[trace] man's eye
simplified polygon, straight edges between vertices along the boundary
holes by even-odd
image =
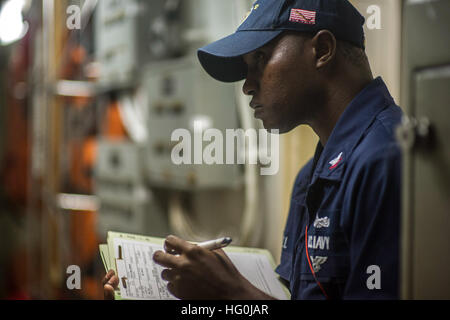
[[[266,62],[266,56],[264,52],[260,51],[256,51],[249,57],[248,66],[249,69],[262,69],[264,66]]]
[[[258,61],[262,60],[266,57],[265,56],[263,52],[256,52],[255,55],[255,60]]]

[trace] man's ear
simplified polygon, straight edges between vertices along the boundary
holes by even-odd
[[[313,50],[316,60],[316,68],[319,69],[324,67],[330,64],[330,62],[334,60],[336,53],[336,48],[337,42],[335,37],[330,31],[326,30],[321,30],[313,37],[312,42],[312,46]]]

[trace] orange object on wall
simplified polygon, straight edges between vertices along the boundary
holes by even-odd
[[[119,103],[117,101],[113,101],[108,107],[106,111],[105,118],[103,126],[103,135],[109,139],[114,140],[122,140],[126,138],[127,134],[126,129],[121,118],[119,107]]]
[[[72,256],[74,263],[76,263],[80,266],[85,266],[89,264],[93,258],[97,257],[98,253],[98,246],[99,242],[96,233],[97,213],[88,211],[74,211],[70,213],[71,242]]]
[[[25,206],[27,198],[28,186],[28,179],[30,155],[29,128],[29,111],[27,100],[27,86],[29,62],[30,37],[28,34],[15,48],[11,55],[7,74],[6,99],[6,109],[5,116],[7,117],[6,126],[5,156],[2,171],[3,188],[8,200],[15,204]]]
[[[94,137],[89,137],[82,142],[76,141],[70,142],[71,150],[72,154],[70,166],[70,178],[71,182],[76,188],[79,192],[88,193],[93,193],[93,187],[92,174],[97,155],[97,139]]]
[[[28,134],[28,122],[26,118],[21,104],[16,102],[12,99],[8,99],[8,104],[7,137],[4,166],[3,171],[3,177],[4,191],[8,199],[15,204],[25,205],[27,197],[29,164],[30,150]]]

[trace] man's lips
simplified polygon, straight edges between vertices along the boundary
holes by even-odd
[[[250,105],[251,107],[254,111],[254,117],[256,118],[260,118],[260,114],[262,113],[263,109],[264,108],[260,105],[256,104],[252,104]]]
[[[263,108],[261,107],[263,106],[257,103],[252,101],[251,103],[250,101],[250,107],[255,110],[259,108]]]
[[[250,107],[254,110],[254,117],[256,118],[260,118],[260,115],[263,110],[263,106],[257,102],[252,100],[250,103]]]

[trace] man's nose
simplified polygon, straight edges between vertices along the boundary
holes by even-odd
[[[248,75],[244,83],[242,90],[245,95],[253,96],[255,94],[256,88],[256,81],[253,79]]]

